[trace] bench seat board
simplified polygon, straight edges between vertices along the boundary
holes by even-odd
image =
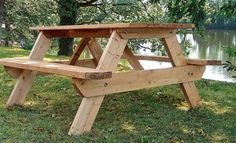
[[[186,61],[188,65],[220,65],[222,64],[220,60],[203,59],[192,59],[186,58]],[[170,58],[166,56],[157,56],[141,55],[135,55],[135,57],[139,60],[157,61],[162,62],[170,62]]]
[[[105,71],[88,68],[79,67],[77,66],[67,65],[55,63],[50,63],[42,61],[38,61],[26,59],[14,58],[7,58],[5,59],[0,59],[0,64],[5,66],[7,67],[11,67],[15,68],[24,69],[42,72],[49,73],[57,74],[72,77],[82,79],[100,79],[109,78],[111,77],[112,73],[111,71]]]

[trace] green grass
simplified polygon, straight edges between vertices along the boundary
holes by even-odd
[[[5,104],[16,81],[8,76],[2,67],[0,68],[0,142],[3,143],[60,142],[64,142],[68,143],[75,142],[139,142],[143,143],[154,142],[171,142],[175,143],[180,142],[236,142],[236,84],[204,80],[198,81],[197,86],[204,102],[203,107],[192,110],[188,110],[182,93],[178,85],[166,86],[162,87],[122,93],[111,95],[106,97],[97,117],[94,125],[92,131],[81,136],[77,137],[67,135],[68,131],[82,99],[76,93],[71,84],[71,79],[64,77],[51,75],[42,77],[37,77],[31,89],[23,106],[21,107],[13,107],[7,108]],[[29,54],[29,51],[18,49],[0,48],[0,58],[20,56],[25,56]],[[57,59],[58,57],[47,55],[47,59]],[[66,57],[59,57],[60,60]]]

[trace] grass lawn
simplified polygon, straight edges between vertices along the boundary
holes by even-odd
[[[154,142],[169,142],[173,143],[182,142],[236,142],[236,84],[204,80],[198,81],[197,86],[203,101],[203,107],[192,110],[188,110],[187,106],[182,93],[178,85],[174,85],[117,94],[112,96],[106,96],[95,122],[92,131],[81,136],[77,137],[67,135],[68,131],[82,99],[76,93],[69,78],[51,75],[42,77],[37,77],[31,89],[23,106],[21,107],[11,107],[7,108],[5,104],[16,81],[8,76],[2,66],[0,69],[0,142],[4,143],[59,142],[64,142],[68,143],[75,142],[81,143],[82,142],[137,142],[145,143]],[[27,56],[30,52],[20,49],[0,48],[0,58],[23,56]],[[58,57],[47,55],[48,60],[55,59]],[[66,57],[59,57],[62,59]]]

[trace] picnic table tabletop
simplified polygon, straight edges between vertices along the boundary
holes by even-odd
[[[29,29],[34,30],[44,31],[49,30],[69,30],[76,29],[81,30],[92,29],[96,30],[97,29],[138,29],[147,28],[152,29],[156,28],[161,29],[172,29],[189,28],[195,28],[195,25],[193,24],[180,24],[174,23],[160,24],[158,23],[154,24],[136,23],[117,23],[115,24],[97,24],[79,25],[73,25],[55,26],[46,26],[32,27]]]

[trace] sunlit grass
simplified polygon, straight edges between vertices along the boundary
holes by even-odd
[[[6,107],[7,100],[15,84],[15,80],[8,76],[2,67],[0,68],[0,142],[69,142],[85,142],[139,142],[143,143],[154,142],[194,142],[198,143],[203,142],[236,142],[236,125],[235,121],[236,117],[236,85],[222,82],[203,80],[197,82],[197,86],[203,99],[203,107],[193,110],[189,110],[183,95],[178,85],[167,86],[156,88],[147,89],[131,92],[120,93],[107,96],[99,112],[94,125],[92,131],[79,137],[72,137],[67,134],[74,117],[80,104],[81,99],[73,88],[69,77],[49,75],[36,78],[23,106],[10,107]],[[20,49],[0,48],[0,58],[14,57],[19,56],[27,56],[30,52]],[[58,57],[47,54],[47,60],[66,59],[67,57]]]
[[[135,126],[133,125],[131,124],[133,123],[125,122],[122,124],[122,128],[125,130],[133,132],[135,131]]]

